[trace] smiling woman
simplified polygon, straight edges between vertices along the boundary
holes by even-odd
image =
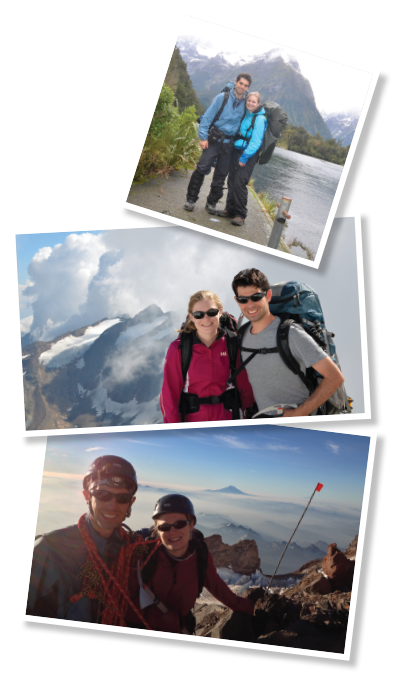
[[[233,610],[253,615],[254,603],[249,599],[235,595],[218,575],[211,553],[209,552],[202,533],[195,529],[196,519],[193,503],[185,496],[180,494],[168,494],[158,500],[155,506],[153,516],[155,525],[151,530],[151,537],[160,537],[162,544],[150,559],[136,575],[132,575],[129,582],[131,599],[140,609],[152,629],[177,633],[193,634],[195,626],[195,620],[191,611],[204,586],[219,600]],[[129,626],[140,628],[137,617],[130,608],[127,617]]]
[[[234,330],[236,323],[234,318],[223,312],[222,304],[216,294],[210,291],[200,291],[191,296],[188,307],[188,315],[178,337],[170,346],[166,355],[160,404],[165,423],[239,419],[243,410],[250,408],[255,400],[245,371],[242,371],[236,379],[236,387],[228,384],[229,377],[240,364],[236,336]]]

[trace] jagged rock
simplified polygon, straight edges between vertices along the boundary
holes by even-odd
[[[292,597],[296,592],[303,592],[309,595],[313,595],[317,594],[321,595],[325,595],[332,592],[332,586],[329,580],[326,578],[314,568],[314,569],[306,574],[305,578],[300,581],[296,586],[286,591],[285,594],[288,597]]]
[[[253,629],[251,616],[240,612],[235,612],[231,610],[228,610],[228,614],[226,614],[220,619],[211,632],[211,637],[225,639],[240,641],[255,642],[256,637]]]
[[[243,540],[231,546],[222,542],[222,535],[212,535],[204,539],[212,556],[216,567],[226,567],[231,569],[237,573],[249,575],[253,574],[256,570],[260,570],[260,561],[258,549],[255,540]]]
[[[324,635],[318,632],[311,635],[299,635],[294,631],[284,630],[260,637],[255,641],[260,644],[276,645],[277,646],[312,650],[339,653],[344,653],[345,638],[342,636]]]
[[[345,550],[344,552],[347,558],[351,560],[351,559],[355,560],[358,541],[358,533],[354,539]]]
[[[300,603],[295,603],[282,595],[272,594],[256,602],[254,613],[255,617],[254,621],[255,629],[261,635],[268,620],[274,621],[278,624],[280,628],[286,628],[290,622],[297,621],[300,615],[301,607]]]
[[[196,622],[196,629],[195,631],[196,635],[207,637],[211,637],[211,632],[214,627],[221,618],[224,615],[230,611],[226,608],[215,604],[205,604],[193,611]]]
[[[323,560],[322,567],[324,573],[330,579],[332,590],[342,590],[351,589],[352,585],[354,569],[354,562],[350,560],[337,548],[337,544],[329,544],[327,554]]]
[[[256,603],[259,599],[263,599],[265,596],[265,592],[264,588],[260,587],[253,587],[246,589],[242,595],[242,596],[247,598],[249,599],[254,603]]]

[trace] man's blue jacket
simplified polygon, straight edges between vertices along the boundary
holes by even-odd
[[[234,136],[238,131],[245,112],[245,98],[239,100],[235,95],[233,88],[229,93],[229,98],[218,120],[215,125],[220,131],[229,136]],[[203,116],[199,126],[199,136],[200,140],[207,140],[209,128],[216,114],[220,110],[224,97],[224,93],[220,93],[215,98],[211,105]]]
[[[34,551],[26,614],[30,615],[87,622],[99,622],[98,615],[99,601],[85,596],[73,603],[70,598],[81,591],[83,587],[82,569],[88,559],[88,552],[77,525],[73,525],[44,535],[36,541]],[[126,544],[126,540],[121,537],[119,529],[115,529],[112,535],[107,540],[94,531],[87,513],[86,524],[92,538],[96,545],[99,554],[107,566],[111,566],[117,557],[122,546]]]

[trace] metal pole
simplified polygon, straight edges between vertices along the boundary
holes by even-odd
[[[292,199],[283,196],[281,200],[280,204],[272,230],[267,246],[271,248],[277,249],[279,245],[286,219],[283,213],[285,211],[289,212],[290,207]]]
[[[320,491],[324,485],[318,483],[310,498],[308,503],[297,524],[282,554],[269,583],[268,587],[264,590],[268,591],[273,581],[275,575],[278,569],[288,547],[304,516],[314,496],[316,491]]]

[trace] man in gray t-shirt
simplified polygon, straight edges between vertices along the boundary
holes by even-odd
[[[304,372],[311,366],[324,378],[311,395],[299,376],[293,373],[284,363],[278,353],[256,354],[245,367],[253,390],[258,409],[262,410],[273,405],[293,405],[297,408],[284,410],[284,416],[306,416],[311,414],[339,388],[344,380],[342,373],[333,361],[299,325],[292,325],[289,334],[289,344],[291,352]],[[247,328],[243,339],[242,346],[249,349],[273,348],[277,346],[277,330],[281,319],[271,314],[269,305],[272,294],[267,277],[256,268],[240,271],[233,280],[232,287],[237,301],[243,314],[250,324]],[[243,361],[248,357],[243,352]]]

